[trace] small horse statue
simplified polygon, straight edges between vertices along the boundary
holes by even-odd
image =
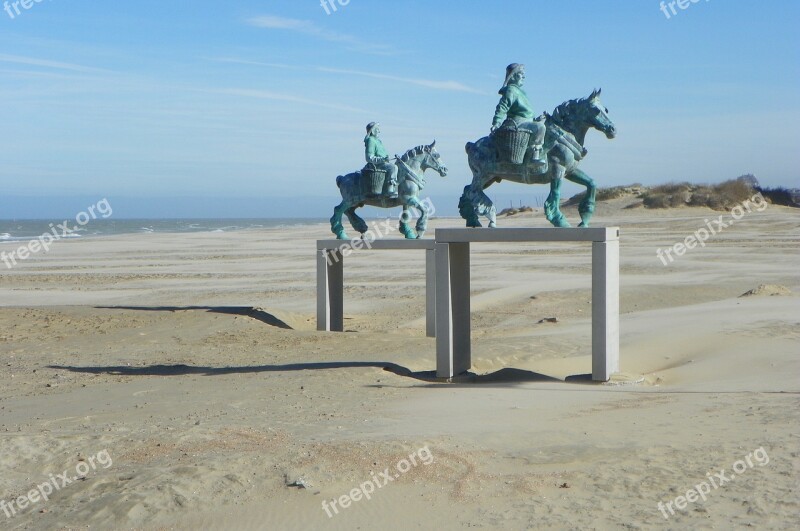
[[[441,160],[440,154],[435,150],[435,142],[426,146],[418,146],[409,150],[394,163],[398,166],[398,196],[394,198],[383,196],[373,197],[367,194],[362,182],[363,177],[360,171],[337,177],[336,182],[342,196],[342,202],[334,208],[334,213],[331,219],[331,229],[338,239],[348,239],[342,224],[342,214],[346,215],[354,229],[363,235],[368,229],[367,223],[355,213],[356,209],[367,205],[384,208],[403,207],[403,214],[400,221],[399,230],[408,239],[422,238],[427,227],[428,209],[419,199],[419,194],[426,184],[424,171],[431,168],[444,178],[448,170]],[[416,231],[407,224],[410,219],[409,208],[416,208],[420,214],[416,224]]]
[[[531,162],[530,149],[521,165],[501,160],[492,137],[484,137],[474,143],[468,142],[465,147],[473,177],[471,185],[465,187],[459,203],[459,211],[469,227],[481,227],[479,216],[485,216],[489,222],[489,227],[496,227],[496,210],[491,200],[483,191],[493,184],[505,180],[527,184],[550,184],[550,193],[545,203],[545,216],[555,227],[570,227],[569,223],[560,211],[561,187],[563,178],[587,187],[585,196],[579,205],[580,227],[588,227],[595,209],[596,187],[593,180],[577,167],[587,152],[583,146],[586,134],[591,127],[604,133],[609,140],[616,136],[616,129],[600,99],[601,90],[596,90],[587,98],[567,101],[556,108],[552,115],[545,114],[546,133],[544,147],[548,163],[546,170]]]

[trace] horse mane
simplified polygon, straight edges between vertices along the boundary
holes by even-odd
[[[577,99],[568,100],[557,106],[550,116],[548,117],[559,123],[563,123],[572,113],[573,108],[588,101],[588,98],[581,98]]]
[[[574,108],[578,106],[583,105],[600,95],[600,90],[595,89],[589,97],[580,98],[568,100],[557,106],[551,115],[546,114],[548,118],[551,118],[557,122],[562,123],[566,120],[568,120]]]
[[[407,162],[412,158],[419,155],[424,154],[426,146],[420,145],[410,149],[404,154],[400,157],[402,161]]]

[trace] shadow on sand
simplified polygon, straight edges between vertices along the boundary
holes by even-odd
[[[470,373],[450,379],[436,377],[435,371],[421,371],[415,372],[405,367],[389,362],[316,362],[279,365],[270,365],[235,367],[214,367],[183,365],[153,365],[141,367],[123,366],[105,366],[85,367],[50,365],[48,368],[79,373],[127,376],[160,376],[164,377],[190,375],[216,376],[268,372],[284,372],[310,370],[320,370],[369,367],[382,369],[400,376],[430,383],[449,383],[457,385],[487,384],[502,385],[510,385],[531,382],[563,382],[562,380],[530,371],[510,368],[505,368],[493,373],[482,375]]]
[[[564,383],[564,380],[527,370],[511,368],[504,368],[492,373],[480,375],[470,372],[451,378],[438,378],[435,371],[414,371],[394,363],[388,362],[367,361],[363,362],[352,361],[350,362],[314,362],[279,365],[246,366],[238,367],[212,367],[184,365],[153,365],[141,367],[123,366],[109,366],[83,367],[50,365],[49,368],[79,373],[133,376],[160,376],[164,377],[190,375],[213,376],[267,372],[280,372],[372,367],[379,368],[399,376],[430,383],[470,386],[477,384],[492,386],[508,386],[518,384],[540,382],[555,382]],[[125,310],[160,312],[193,311],[204,311],[228,315],[246,316],[282,329],[293,330],[291,326],[273,315],[259,308],[238,306],[96,306],[97,309]],[[575,375],[567,378],[565,382],[576,384],[592,384],[591,375]]]
[[[247,316],[278,328],[293,330],[291,326],[269,313],[261,309],[252,307],[242,306],[241,307],[233,306],[229,307],[225,306],[188,306],[184,307],[164,306],[145,307],[125,306],[96,306],[95,309],[127,310],[140,311],[163,312],[190,311],[199,311],[203,310],[208,312],[229,315]]]

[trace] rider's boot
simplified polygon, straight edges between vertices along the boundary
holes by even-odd
[[[532,147],[532,161],[535,162],[545,162],[542,158],[542,144],[534,144]]]
[[[393,199],[398,197],[398,191],[397,182],[395,181],[390,181],[386,191],[386,195],[388,198]]]
[[[532,153],[531,162],[536,170],[543,171],[547,170],[548,164],[547,159],[543,157],[543,153],[542,155],[543,148],[542,144],[534,144],[532,147]]]

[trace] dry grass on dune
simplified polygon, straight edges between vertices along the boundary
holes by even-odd
[[[752,197],[754,193],[754,189],[751,184],[742,179],[726,181],[716,185],[694,185],[688,182],[678,183],[670,183],[654,187],[643,194],[642,198],[645,208],[672,208],[685,205],[692,206],[704,206],[716,210],[727,210],[740,203]]]
[[[756,194],[760,194],[771,204],[787,206],[799,206],[796,200],[797,190],[790,190],[782,187],[772,188],[761,187],[755,177],[749,174],[717,184],[693,184],[689,182],[672,182],[651,187],[647,187],[637,183],[633,185],[598,188],[596,194],[597,202],[629,197],[640,201],[629,206],[640,206],[653,209],[677,208],[684,206],[705,207],[720,211],[727,210],[750,199]],[[579,193],[566,201],[565,206],[578,205],[586,193]]]

